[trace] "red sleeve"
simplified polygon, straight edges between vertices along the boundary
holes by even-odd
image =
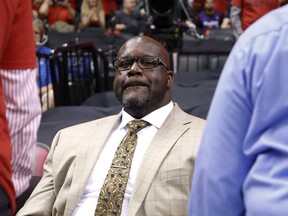
[[[3,0],[2,2],[1,0],[0,11],[0,18],[1,22],[0,29],[0,63],[1,65],[1,60],[3,57],[7,46],[7,42],[9,37],[9,34],[7,33],[11,32],[12,23],[13,19],[12,13],[9,13],[14,9],[12,9],[13,7],[11,2]]]

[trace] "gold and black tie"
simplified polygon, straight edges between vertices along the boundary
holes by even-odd
[[[116,151],[109,170],[101,190],[98,200],[97,206],[95,212],[95,216],[121,216],[122,206],[123,202],[129,175],[133,157],[137,143],[137,133],[149,124],[148,122],[141,120],[135,120],[128,123],[128,131],[118,147]]]

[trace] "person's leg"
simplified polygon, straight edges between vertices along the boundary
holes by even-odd
[[[3,86],[4,96],[6,107],[6,115],[9,125],[11,141],[13,147],[12,150],[12,158],[13,180],[17,197],[28,188],[31,176],[32,176],[32,161],[35,145],[36,147],[37,133],[41,116],[41,109],[40,100],[38,94],[38,89],[36,81],[36,69],[26,69],[24,70],[0,70]]]

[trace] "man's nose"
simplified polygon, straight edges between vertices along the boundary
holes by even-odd
[[[137,62],[138,61],[134,61],[128,73],[128,77],[129,76],[139,75],[137,76],[142,75],[142,70],[139,66]]]

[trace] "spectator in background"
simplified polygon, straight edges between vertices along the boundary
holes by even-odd
[[[43,20],[47,18],[49,12],[50,0],[32,0],[32,8],[33,18],[38,18],[43,19]]]
[[[209,34],[209,30],[213,29],[217,29],[220,28],[221,25],[223,20],[223,14],[218,11],[215,10],[215,1],[213,0],[205,0],[204,4],[203,11],[200,12],[198,16],[200,21],[200,25],[199,27],[202,31],[205,36],[206,36]]]
[[[51,77],[50,64],[46,59],[42,58],[37,58],[38,68],[38,80],[37,78],[38,83],[39,93],[41,97],[42,112],[46,111],[49,107],[50,108],[54,107],[54,96]],[[42,54],[49,56],[51,52],[51,50],[49,47],[45,46],[45,42],[46,44],[48,40],[45,29],[44,22],[37,18],[33,20],[34,37],[36,45],[36,52]]]
[[[279,7],[279,0],[267,0],[263,1],[255,0],[232,0],[231,3],[231,7],[230,16],[235,36],[237,38],[253,23],[262,16],[272,10]]]
[[[41,53],[49,55],[51,50],[49,47],[48,47],[44,45],[48,42],[48,35],[47,37],[45,28],[44,23],[41,19],[37,18],[36,18],[34,19],[33,20],[33,26],[34,34],[34,38],[36,45],[36,51]]]
[[[23,193],[28,188],[32,173],[32,162],[35,145],[36,147],[37,133],[41,116],[41,110],[40,101],[37,93],[38,91],[36,80],[36,67],[35,44],[33,39],[32,16],[32,1],[14,0],[0,0],[0,15],[1,19],[0,32],[0,78],[1,78],[6,108],[6,116],[8,121],[12,147],[12,160],[13,180],[17,197]],[[2,139],[0,142],[2,144]]]
[[[83,29],[87,27],[98,27],[105,28],[105,12],[103,8],[101,0],[83,0],[81,7],[81,21],[79,27],[81,29]]]
[[[117,11],[115,14],[115,20],[116,26],[115,24],[115,29],[119,30],[122,33],[128,33],[134,35],[138,35],[140,32],[140,26],[144,26],[142,25],[144,24],[140,25],[140,21],[137,20],[134,16],[135,7],[137,3],[137,0],[123,0],[123,5],[122,9]]]
[[[228,28],[229,26],[229,17],[230,19],[227,9],[229,8],[230,0],[215,0],[215,10],[219,12],[224,15],[224,17],[223,21],[226,21],[223,23],[222,21],[222,28]],[[188,5],[190,9],[196,18],[198,19],[198,14],[202,11],[203,11],[205,0],[185,0],[188,1]]]
[[[54,29],[59,32],[72,32],[74,29],[74,23],[76,11],[76,9],[78,6],[75,0],[50,0],[50,4],[49,9],[47,20],[48,20],[48,24]]]
[[[118,2],[115,0],[101,0],[102,2],[103,7],[105,14],[105,19],[106,27],[109,27],[107,26],[110,22],[111,17],[114,15],[114,14],[119,8]]]
[[[9,132],[7,120],[5,115],[5,111],[4,96],[2,87],[1,76],[0,79],[0,216],[12,216],[15,211],[15,192],[12,179],[12,169],[11,165],[12,155],[12,149]],[[2,55],[1,49],[3,51],[3,38],[1,34],[0,39],[0,51]],[[1,15],[5,15],[1,9],[5,9],[3,5],[0,2],[1,20],[3,20]],[[4,32],[1,26],[0,29]],[[0,54],[0,61],[2,56]]]
[[[188,5],[190,9],[195,16],[196,20],[198,18],[198,14],[203,10],[205,0],[186,0],[188,1]]]
[[[284,6],[279,9],[273,11],[260,19],[248,29],[242,35],[236,43],[227,61],[218,84],[209,112],[206,126],[196,162],[189,205],[189,216],[218,216],[243,215],[266,216],[287,216],[288,208],[288,172],[287,168],[288,162],[288,111],[287,88],[288,75],[287,70],[288,48],[287,44],[288,38],[288,6]]]

